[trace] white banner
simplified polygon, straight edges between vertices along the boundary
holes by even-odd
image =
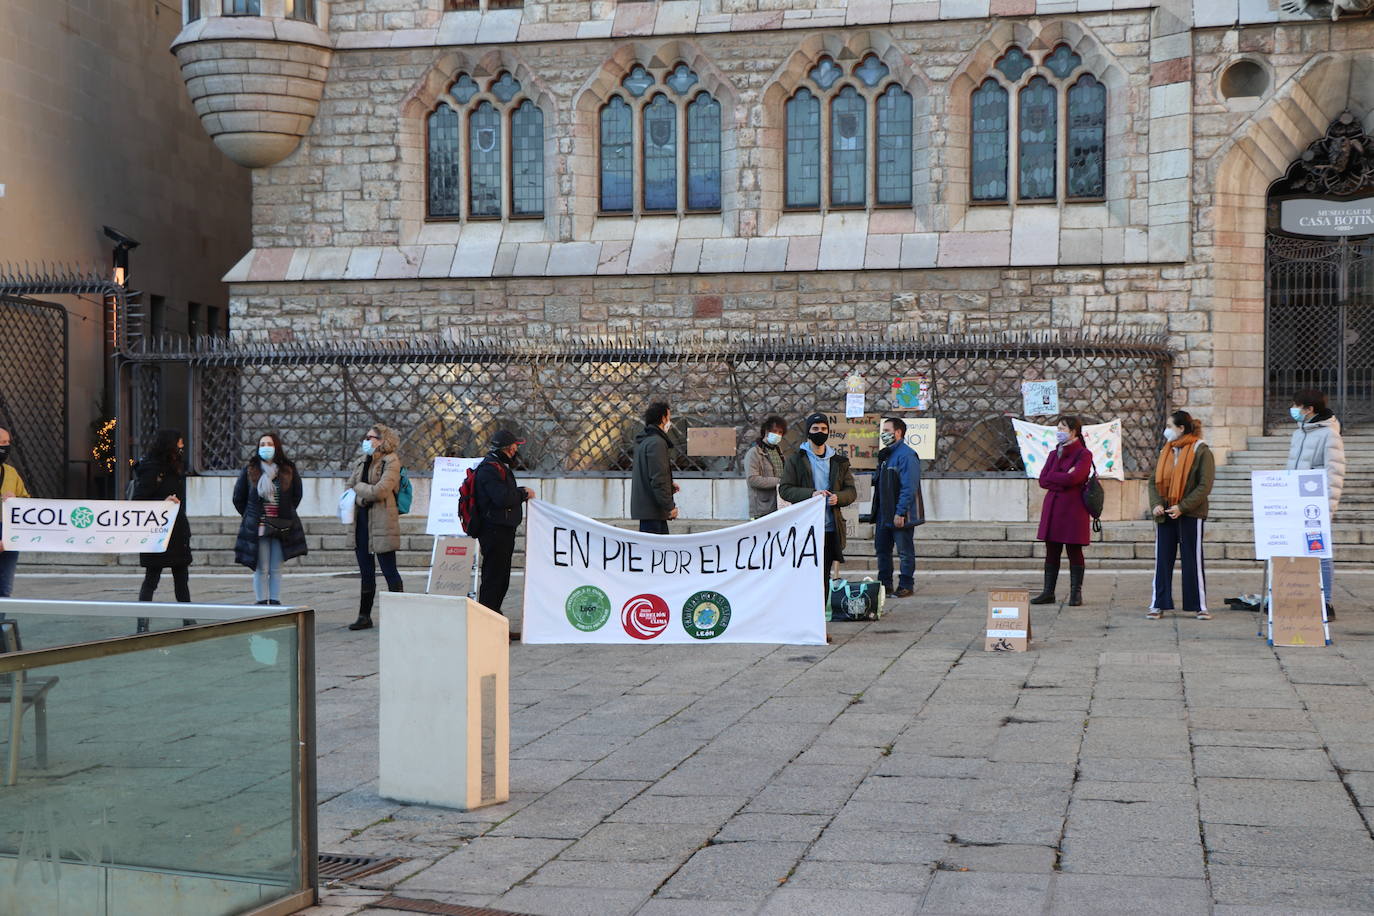
[[[824,588],[821,569],[824,546],[823,497],[816,497],[745,524],[710,532],[661,536],[615,528],[541,500],[529,502],[522,642],[530,643],[694,644],[704,642],[763,643],[825,645]]]
[[[180,505],[169,501],[73,500],[10,498],[3,502],[3,541],[5,550],[100,553],[164,553]]]
[[[1084,443],[1092,454],[1097,475],[1101,478],[1112,478],[1124,481],[1124,468],[1121,457],[1122,443],[1122,428],[1120,419],[1104,423],[1083,426],[1081,432]],[[1049,453],[1057,446],[1057,427],[1040,425],[1014,418],[1012,424],[1028,478],[1038,479]]]
[[[459,491],[466,477],[466,471],[470,468],[474,469],[484,459],[476,458],[435,457],[427,513],[426,534],[440,536],[466,536],[458,517],[458,507]]]
[[[1267,559],[1278,557],[1331,557],[1331,543],[1329,485],[1326,469],[1322,468],[1308,470],[1252,471],[1252,504],[1256,559]]]

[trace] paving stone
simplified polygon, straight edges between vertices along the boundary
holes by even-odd
[[[844,785],[814,786],[768,785],[757,793],[748,804],[747,811],[752,813],[813,814],[833,815],[843,808],[854,790]]]
[[[871,773],[876,776],[917,776],[937,778],[967,779],[976,776],[984,764],[984,758],[943,756],[897,751],[895,747],[893,753],[882,758]]]
[[[1174,878],[1144,878],[1124,876],[1062,874],[1055,877],[1049,912],[1066,916],[1094,916],[1103,912],[1104,901],[1110,901],[1110,910],[1113,916],[1209,916],[1212,903],[1205,881]]]
[[[1238,867],[1215,864],[1209,870],[1213,898],[1219,904],[1243,904],[1285,908],[1291,913],[1327,912],[1331,910],[1374,912],[1374,880],[1367,868],[1361,872],[1345,872],[1295,868]]]
[[[1194,749],[1194,768],[1199,777],[1223,777],[1300,780],[1334,780],[1338,777],[1326,753],[1318,749],[1296,749],[1233,747],[1203,747]]]
[[[524,886],[543,885],[558,887],[607,888],[653,891],[680,865],[679,861],[640,862],[618,861],[570,861],[560,858],[549,862],[525,880]]]
[[[1082,743],[1082,757],[1169,758],[1187,757],[1190,753],[1187,726],[1181,721],[1120,717],[1091,718]]]
[[[769,895],[783,883],[803,853],[806,844],[737,842],[712,845],[700,850],[687,861],[659,891],[656,896],[701,899],[760,899]]]
[[[740,813],[725,824],[714,838],[717,842],[758,840],[811,842],[817,838],[831,818],[825,815],[810,815],[755,813]]]
[[[1327,748],[1333,763],[1342,770],[1374,772],[1374,743],[1356,742],[1329,742]]]
[[[1299,732],[1309,730],[1313,724],[1308,714],[1300,709],[1246,708],[1221,708],[1206,706],[1189,706],[1189,720],[1191,728],[1201,730],[1217,730]]]
[[[886,801],[907,802],[946,803],[955,802],[977,787],[981,780],[959,779],[948,779],[900,776],[870,776],[857,786],[851,800],[858,802],[882,802]]]
[[[1195,835],[1198,819],[1197,807],[1192,801],[1178,802],[1126,801],[1118,800],[1095,800],[1075,797],[1069,807],[1066,835],[1072,836],[1080,832],[1111,833],[1148,840],[1164,840],[1187,837],[1190,831]]]
[[[494,835],[575,839],[582,836],[648,786],[648,782],[573,779],[527,806],[491,831]]]
[[[773,893],[759,912],[759,916],[910,916],[918,912],[918,901],[907,894],[855,889],[847,890],[828,890],[816,888],[789,887],[781,888]]]
[[[635,916],[753,916],[765,904],[762,899],[746,900],[742,899],[680,900],[659,897],[647,901]]]
[[[611,814],[607,820],[614,822],[657,824],[698,824],[718,826],[724,823],[749,802],[749,798],[741,795],[707,796],[670,796],[649,792],[636,797]]]
[[[1205,879],[1203,846],[1200,842],[1173,842],[1086,831],[1066,834],[1063,842],[1060,865],[1063,872],[1078,874],[1145,876]]]
[[[1154,782],[1170,784],[1193,783],[1193,771],[1191,759],[1146,759],[1132,758],[1086,757],[1079,760],[1078,769],[1081,778],[1095,781]]]
[[[561,860],[589,860],[605,862],[650,862],[663,860],[682,862],[711,838],[712,828],[705,825],[661,824],[644,824],[611,822],[599,824],[559,855]]]
[[[1205,828],[1205,839],[1210,863],[1237,867],[1306,868],[1353,872],[1368,871],[1374,861],[1374,842],[1366,831],[1335,830],[1324,827],[1309,828],[1295,827],[1260,827],[1208,824]]]
[[[850,801],[841,808],[831,823],[831,828],[860,830],[865,829],[902,833],[945,833],[950,831],[962,816],[960,807],[956,804]]]
[[[939,864],[941,869],[959,871],[981,871],[1010,873],[1019,872],[1048,874],[1056,869],[1057,850],[1049,846],[1010,844],[972,845],[949,843]]]
[[[1000,874],[980,872],[953,872],[941,871],[936,873],[925,896],[921,912],[936,914],[977,914],[983,916],[993,913],[1038,913],[1043,911],[1048,902],[1051,876],[1031,874]]]
[[[1325,827],[1338,830],[1359,830],[1364,826],[1343,785],[1337,782],[1320,782],[1288,780],[1230,779],[1200,778],[1198,784],[1201,819],[1208,824],[1233,824],[1261,826]]]
[[[604,888],[560,887],[522,885],[511,890],[491,903],[492,908],[533,916],[629,916],[639,910],[649,897],[649,891]]]
[[[1264,747],[1301,749],[1308,748],[1320,748],[1324,746],[1322,738],[1313,730],[1287,732],[1264,730],[1196,729],[1191,731],[1192,742],[1196,746]]]
[[[440,891],[460,888],[466,893],[503,893],[557,855],[568,843],[560,840],[516,838],[512,837],[479,837],[470,844],[440,859],[429,868],[401,882],[399,887],[407,891]]]
[[[850,860],[837,862],[805,858],[797,865],[787,887],[853,889],[900,892],[919,900],[933,877],[933,869],[916,868],[909,864],[892,864]]]
[[[946,835],[884,832],[875,829],[859,830],[834,827],[825,830],[806,853],[806,859],[820,861],[856,861],[880,864],[905,864],[933,866],[945,854]]]

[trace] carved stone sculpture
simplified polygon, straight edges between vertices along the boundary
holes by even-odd
[[[1364,14],[1374,10],[1374,0],[1323,0],[1283,0],[1281,6],[1284,11],[1293,14],[1306,14],[1316,18],[1329,11],[1330,19],[1337,20],[1344,14]]]

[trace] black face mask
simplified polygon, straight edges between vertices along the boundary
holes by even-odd
[[[828,432],[813,432],[808,435],[809,441],[819,447],[824,445],[828,440],[829,436]]]
[[[7,462],[11,449],[11,445],[0,446],[0,464],[3,464]]]

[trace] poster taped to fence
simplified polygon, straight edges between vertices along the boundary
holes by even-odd
[[[1268,620],[1270,645],[1281,646],[1320,647],[1330,643],[1325,623],[1325,611],[1319,557],[1275,557],[1270,560],[1270,586]]]
[[[1329,484],[1325,468],[1306,470],[1252,471],[1252,508],[1256,558],[1287,557],[1331,557]]]
[[[830,437],[827,443],[834,447],[838,453],[849,458],[851,469],[858,470],[872,470],[877,468],[877,453],[880,447],[878,437],[882,417],[877,414],[866,414],[856,418],[837,419],[830,424]]]
[[[172,527],[181,508],[180,504],[163,500],[74,500],[11,498],[3,502],[3,523],[0,530],[5,550],[95,553],[160,553],[166,550]]]
[[[437,536],[465,536],[464,531],[458,517],[458,507],[459,491],[466,477],[466,471],[477,466],[484,459],[476,458],[438,457],[434,460],[425,533]]]
[[[893,378],[891,386],[891,397],[897,410],[925,411],[930,409],[931,393],[931,383],[928,376],[909,376]]]
[[[1041,381],[1025,381],[1021,383],[1021,391],[1023,398],[1023,415],[1028,416],[1056,416],[1060,414],[1058,381],[1054,380],[1043,380]]]
[[[707,532],[675,535],[644,534],[610,526],[541,500],[529,503],[522,640],[526,643],[609,643],[626,645],[740,643],[825,645],[824,588],[821,568],[824,549],[824,499],[817,496],[748,523]]]
[[[1117,419],[1104,423],[1083,426],[1081,431],[1084,443],[1092,454],[1097,475],[1101,478],[1111,478],[1124,481],[1124,468],[1121,456],[1123,438],[1121,421]],[[1057,447],[1057,427],[1040,425],[1016,418],[1011,418],[1027,478],[1038,479],[1049,453]]]
[[[936,418],[909,418],[905,420],[907,427],[904,440],[907,445],[915,451],[918,457],[923,460],[934,460],[936,456]]]
[[[737,434],[734,427],[692,427],[687,430],[687,455],[694,457],[734,457],[737,453]]]

